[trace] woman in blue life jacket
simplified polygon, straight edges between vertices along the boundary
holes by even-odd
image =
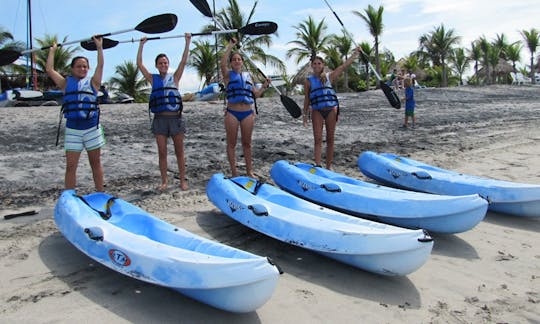
[[[97,95],[102,79],[104,62],[102,41],[102,37],[93,37],[97,50],[97,63],[94,74],[90,79],[88,75],[90,67],[87,57],[77,56],[71,61],[71,75],[65,78],[54,69],[54,58],[57,45],[53,44],[49,51],[46,64],[46,72],[53,81],[64,93],[62,111],[66,121],[64,140],[64,146],[66,159],[65,184],[65,189],[76,189],[76,173],[81,153],[85,148],[88,155],[89,163],[91,167],[96,191],[100,192],[104,190],[103,170],[100,157],[100,148],[105,144],[105,140],[102,127],[99,122],[99,109]]]
[[[311,59],[311,65],[313,72],[305,81],[304,86],[304,91],[305,95],[304,104],[303,123],[304,127],[308,127],[308,117],[311,116],[314,140],[314,156],[315,164],[320,166],[321,162],[323,135],[323,128],[326,127],[326,141],[327,145],[326,152],[326,168],[331,170],[334,152],[334,138],[339,108],[339,103],[335,92],[332,85],[345,70],[359,56],[360,50],[358,47],[351,56],[341,65],[331,72],[323,73],[325,65],[324,60],[320,57],[316,56]]]
[[[161,184],[158,190],[165,190],[168,184],[167,167],[167,145],[168,137],[171,137],[173,142],[178,166],[180,182],[180,187],[183,191],[188,189],[186,177],[184,149],[184,136],[186,129],[185,122],[182,116],[183,105],[179,89],[179,84],[188,58],[191,35],[190,33],[185,33],[185,48],[180,62],[177,68],[173,74],[168,73],[169,67],[169,58],[164,54],[158,54],[155,60],[155,65],[158,71],[158,74],[151,74],[143,64],[142,54],[144,45],[147,41],[146,37],[141,38],[137,55],[137,65],[144,77],[152,85],[152,90],[149,101],[149,109],[154,115],[152,123],[152,132],[155,136],[158,149],[159,165],[161,180]]]
[[[231,39],[221,60],[221,70],[224,80],[227,96],[227,106],[225,112],[224,122],[226,133],[227,156],[233,178],[238,176],[235,153],[239,128],[241,133],[241,142],[246,165],[246,175],[255,179],[256,177],[253,171],[252,160],[252,136],[255,119],[255,113],[253,109],[254,100],[262,95],[264,91],[268,88],[270,80],[268,78],[259,89],[255,88],[251,75],[247,72],[242,72],[243,62],[242,54],[235,52],[231,54],[232,48],[236,43],[236,39]]]

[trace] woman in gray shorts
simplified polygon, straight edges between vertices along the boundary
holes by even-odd
[[[167,143],[168,137],[172,138],[174,145],[180,177],[180,186],[183,191],[188,189],[187,181],[185,176],[184,135],[186,129],[185,122],[182,117],[182,110],[183,108],[181,96],[178,89],[180,80],[184,70],[188,57],[191,38],[191,34],[185,33],[185,46],[182,58],[174,74],[168,73],[169,65],[168,57],[164,54],[158,54],[155,60],[155,65],[159,73],[155,74],[151,74],[143,64],[142,55],[144,45],[147,40],[144,36],[140,41],[137,56],[137,65],[145,78],[152,85],[152,90],[149,102],[149,109],[155,115],[152,124],[152,131],[155,136],[158,149],[159,163],[159,167],[161,178],[160,190],[165,190],[168,184],[167,169]]]

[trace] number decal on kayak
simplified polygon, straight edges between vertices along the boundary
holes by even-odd
[[[127,254],[119,250],[114,249],[110,249],[108,254],[113,263],[117,264],[116,265],[125,267],[130,265],[131,261]]]

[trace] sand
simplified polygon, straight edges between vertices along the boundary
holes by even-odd
[[[58,107],[0,108],[0,186],[1,216],[35,209],[39,214],[0,221],[0,321],[4,323],[111,322],[164,323],[168,322],[279,323],[540,323],[540,219],[520,218],[489,212],[484,221],[470,231],[454,235],[434,235],[435,245],[430,260],[416,272],[404,277],[386,277],[372,274],[264,236],[229,219],[209,202],[205,193],[206,183],[212,174],[220,172],[230,175],[225,153],[222,103],[188,102],[184,114],[188,127],[185,144],[189,191],[180,191],[173,151],[169,144],[170,189],[162,193],[154,189],[159,185],[156,145],[150,132],[147,108],[144,104],[103,105],[102,119],[108,143],[102,154],[107,192],[128,200],[169,222],[198,234],[275,260],[285,271],[272,298],[254,313],[231,314],[195,301],[170,290],[141,282],[114,272],[90,259],[71,245],[58,231],[53,220],[54,205],[63,187],[64,159],[62,148],[54,146],[58,119]],[[396,153],[439,166],[471,174],[540,185],[540,86],[493,86],[417,90],[417,129],[400,129],[404,111],[391,108],[379,90],[362,93],[339,94],[342,108],[336,136],[335,171],[366,180],[356,166],[357,157],[364,150]],[[261,98],[253,139],[254,165],[259,176],[270,182],[269,169],[279,159],[313,163],[311,130],[289,116],[277,97]],[[78,172],[78,192],[84,194],[94,191],[88,160],[83,154]],[[239,172],[246,172],[238,147]],[[302,107],[303,96],[291,96]]]

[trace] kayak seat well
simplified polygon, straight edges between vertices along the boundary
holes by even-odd
[[[217,245],[211,241],[199,238],[192,235],[183,229],[171,225],[160,220],[157,221],[145,215],[130,213],[132,214],[114,215],[110,218],[109,222],[124,230],[134,234],[143,236],[149,239],[169,246],[191,251],[220,257],[235,258],[243,258],[248,259],[252,257],[248,254],[224,245]]]

